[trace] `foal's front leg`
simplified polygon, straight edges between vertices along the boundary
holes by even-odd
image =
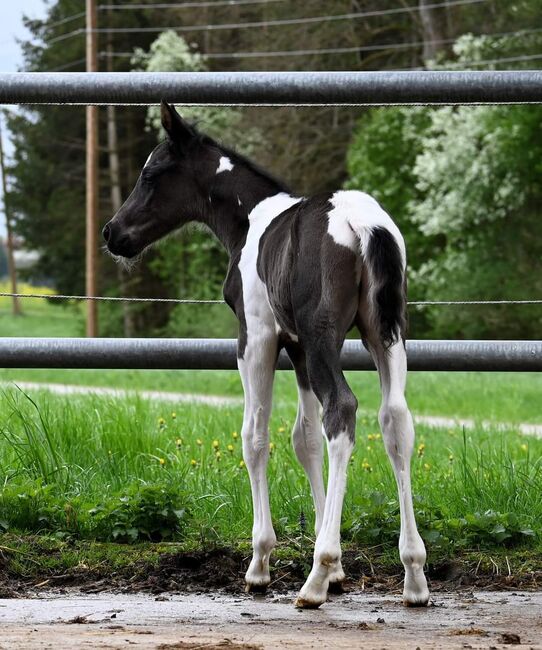
[[[269,442],[268,423],[271,411],[273,379],[277,353],[277,338],[274,331],[259,331],[250,336],[242,357],[237,360],[245,395],[244,417],[242,431],[243,455],[250,479],[253,505],[253,528],[252,532],[253,556],[245,577],[247,591],[264,591],[270,582],[269,563],[270,554],[276,543],[276,538],[271,519],[266,471],[269,455]]]

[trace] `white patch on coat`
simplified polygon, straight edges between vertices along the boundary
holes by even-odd
[[[242,250],[238,266],[241,275],[243,298],[248,340],[252,337],[262,335],[270,329],[276,337],[278,327],[270,306],[265,285],[260,278],[257,271],[257,261],[259,249],[259,242],[263,234],[274,218],[300,200],[300,199],[283,192],[267,198],[256,205],[249,214],[249,228],[244,246]]]
[[[144,168],[147,167],[147,166],[151,160],[152,156],[154,152],[155,151],[151,152],[146,161],[144,165]]]
[[[223,172],[232,170],[234,166],[230,159],[226,156],[222,156],[219,160],[219,165],[216,171],[217,175]]]
[[[391,218],[382,208],[374,198],[363,192],[350,190],[335,192],[330,200],[333,207],[328,214],[328,232],[337,244],[347,247],[356,252],[360,250],[360,244],[362,255],[367,246],[372,229],[376,227],[381,227],[387,229],[395,239],[399,247],[404,263],[406,263],[406,252],[403,238],[398,228]]]

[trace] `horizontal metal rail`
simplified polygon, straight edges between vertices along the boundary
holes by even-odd
[[[237,343],[232,339],[135,339],[37,338],[10,338],[0,338],[0,367],[11,368],[75,368],[116,369],[235,369]],[[542,341],[486,341],[412,340],[407,342],[408,365],[410,370],[465,371],[542,371]],[[345,370],[373,370],[375,365],[359,341],[347,340],[342,351],[342,365]],[[292,369],[285,353],[280,354],[278,369]]]
[[[75,72],[41,73],[0,73],[0,104],[65,104],[88,105],[92,104],[141,105],[156,104],[161,98],[184,105],[338,105],[513,103],[542,102],[542,70],[526,71],[458,71],[312,72],[255,72],[79,73]]]

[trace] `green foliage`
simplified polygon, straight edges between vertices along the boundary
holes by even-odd
[[[360,120],[348,155],[349,187],[372,192],[395,219],[405,235],[409,260],[410,299],[447,300],[486,300],[535,298],[542,294],[542,239],[538,226],[542,189],[541,182],[542,138],[540,128],[540,108],[535,106],[465,107],[379,109]],[[441,338],[537,338],[542,322],[540,310],[534,307],[490,307],[438,308],[411,312],[411,335]],[[513,37],[461,37],[454,46],[455,65],[485,60],[537,49],[542,37],[537,32]],[[440,66],[448,67],[450,61],[441,61]]]
[[[94,536],[98,539],[129,543],[142,540],[159,541],[175,538],[179,539],[186,521],[186,499],[177,490],[173,491],[171,486],[157,484],[155,485],[131,486],[120,496],[111,498],[91,509],[89,513],[95,520]]]

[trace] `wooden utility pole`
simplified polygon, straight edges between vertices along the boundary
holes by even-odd
[[[14,295],[18,293],[17,286],[17,279],[13,248],[13,237],[11,225],[11,218],[10,209],[8,201],[6,173],[4,161],[2,134],[0,126],[0,168],[2,176],[2,183],[4,207],[6,230],[7,235],[6,237],[7,259],[11,285],[11,291]],[[13,295],[12,302],[12,311],[15,316],[21,315],[22,311],[20,305],[19,298]]]
[[[98,106],[86,106],[86,113],[86,296],[93,296],[97,294],[97,246],[99,181],[98,174]],[[96,0],[86,0],[86,72],[97,72],[97,15]],[[88,300],[87,307],[86,336],[95,338],[98,334],[97,315],[97,301]]]
[[[117,131],[116,108],[114,105],[107,105],[107,130],[109,161],[110,187],[112,216],[117,213],[122,204],[122,196],[120,180],[120,171],[118,148],[118,136]],[[131,337],[134,333],[134,325],[130,306],[126,301],[122,305],[123,312],[124,334],[125,337]],[[108,32],[107,41],[107,72],[113,72],[113,41],[112,34]],[[121,291],[121,295],[125,296],[127,292],[127,281],[126,272],[121,265],[117,265],[119,283]],[[111,26],[111,9],[107,11],[108,21],[108,25]]]

